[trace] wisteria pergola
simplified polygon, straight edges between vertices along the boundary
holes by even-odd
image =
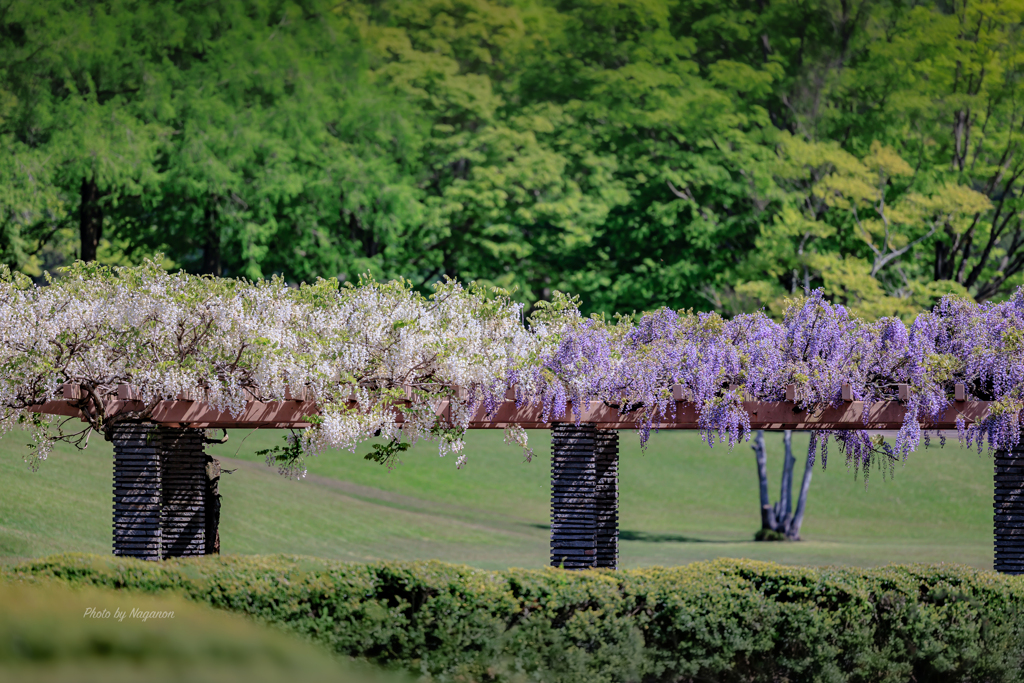
[[[113,553],[149,559],[210,554],[219,550],[217,535],[219,507],[216,485],[220,466],[204,453],[205,429],[276,429],[309,427],[309,417],[320,413],[317,403],[300,397],[277,401],[249,400],[240,414],[214,409],[203,400],[164,400],[146,407],[131,386],[120,385],[106,403],[108,419],[146,414],[146,420],[123,419],[111,430],[115,452],[113,475]],[[495,411],[478,407],[468,422],[469,429],[503,429],[512,424],[527,429],[551,430],[551,565],[574,569],[594,567],[618,567],[618,430],[632,430],[640,426],[617,406],[594,400],[576,410],[567,404],[560,420],[545,419],[541,405],[517,406],[512,391]],[[795,387],[790,387],[785,402],[745,401],[751,430],[899,430],[903,425],[907,409],[902,401],[876,401],[866,408],[845,385],[841,405],[805,411],[795,401]],[[1024,574],[1024,452],[1023,448],[996,452],[994,471],[994,565],[997,572]],[[925,429],[950,430],[982,420],[989,412],[990,402],[964,400],[963,385],[956,385],[956,400],[938,417],[920,425]],[[674,411],[670,410],[651,426],[659,430],[699,430],[697,408],[678,387],[673,387]],[[84,419],[79,386],[66,384],[62,400],[52,400],[32,407],[33,412]],[[451,401],[439,398],[433,408],[442,423],[451,419]],[[397,422],[404,421],[398,404]]]

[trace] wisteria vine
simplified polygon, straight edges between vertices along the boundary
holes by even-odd
[[[905,423],[891,444],[858,429],[815,434],[809,459],[833,437],[855,469],[903,459],[919,446],[925,426],[953,405],[954,385],[962,382],[969,400],[992,401],[989,414],[977,423],[957,422],[962,442],[1001,450],[1018,444],[1024,399],[1024,289],[1002,303],[980,303],[950,295],[908,325],[895,317],[863,322],[816,291],[793,301],[780,322],[760,312],[726,320],[716,314],[665,309],[611,320],[581,315],[578,300],[560,294],[536,307],[529,319],[507,292],[446,280],[425,296],[403,281],[342,285],[331,279],[293,287],[279,279],[256,282],[167,273],[153,261],[140,266],[113,268],[79,262],[42,287],[16,272],[0,271],[0,430],[21,423],[35,430],[36,464],[57,439],[85,445],[91,432],[109,436],[119,420],[147,418],[159,401],[187,396],[237,416],[249,400],[279,400],[300,394],[317,406],[310,428],[290,438],[285,457],[275,458],[283,474],[302,476],[304,457],[332,447],[352,450],[375,435],[386,439],[371,457],[383,463],[421,438],[437,441],[440,455],[454,454],[460,467],[466,462],[463,439],[471,415],[481,408],[490,415],[512,394],[518,406],[538,405],[546,419],[580,418],[589,401],[605,401],[635,425],[643,444],[657,423],[674,415],[673,386],[696,407],[701,433],[709,445],[749,439],[750,421],[743,400],[781,401],[788,385],[796,385],[796,406],[804,411],[840,405],[844,383],[867,410],[877,401],[902,400],[906,407]],[[60,397],[65,384],[81,388],[73,402],[86,418],[84,427],[65,432],[77,419],[47,419],[32,409]],[[119,384],[132,386],[144,407],[131,413],[111,413]],[[525,430],[509,427],[506,438],[529,452]],[[440,405],[451,406],[449,419],[441,419]],[[910,387],[901,400],[899,385]]]

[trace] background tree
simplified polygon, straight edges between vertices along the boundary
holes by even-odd
[[[792,430],[785,430],[783,434],[784,456],[780,485],[780,497],[774,505],[770,503],[767,464],[767,452],[763,430],[757,430],[754,435],[752,449],[755,454],[759,483],[759,493],[761,508],[761,527],[755,535],[755,540],[800,540],[800,532],[806,509],[806,503],[813,472],[813,468],[810,459],[805,460],[804,472],[797,498],[795,511],[793,505],[793,478],[796,461],[792,448]]]
[[[877,233],[857,244],[856,237],[872,227],[843,212],[820,213],[818,230],[836,230],[836,241],[817,239],[819,256],[828,251],[834,255],[819,261],[809,283],[830,288],[830,294],[842,296],[835,279],[858,280],[886,295],[863,308],[865,315],[910,314],[943,292],[963,291],[981,300],[1000,296],[1009,282],[1018,282],[1023,264],[1019,209],[1021,165],[1020,150],[1020,32],[1024,6],[1018,2],[994,3],[960,1],[935,7],[871,2],[819,6],[841,35],[829,57],[806,66],[806,79],[785,89],[786,129],[809,145],[829,143],[870,165],[878,163],[879,143],[891,161],[903,158],[902,168],[879,183],[875,203],[883,200],[893,209],[901,198],[917,204],[916,213],[905,216],[903,242],[882,244]],[[759,282],[785,287],[784,276],[762,272]],[[763,229],[759,247],[771,247],[780,231]],[[820,170],[822,165],[810,161],[804,168]],[[804,266],[814,258],[804,253]],[[772,229],[781,221],[774,216]]]
[[[5,212],[5,232],[12,240],[3,246],[9,263],[37,274],[42,266],[50,265],[40,252],[51,242],[73,253],[88,260],[95,260],[112,210],[128,197],[151,189],[158,180],[153,165],[162,128],[146,118],[140,108],[150,89],[146,67],[159,55],[159,46],[148,40],[174,19],[158,7],[125,4],[19,3],[7,4],[0,13],[1,80],[6,103],[0,131],[7,152],[2,165],[10,169],[11,209]],[[18,201],[11,195],[20,188],[28,190]]]
[[[920,277],[920,266],[904,258],[942,230],[965,230],[978,214],[992,206],[988,197],[966,186],[951,183],[931,189],[933,194],[925,195],[915,189],[915,171],[894,150],[875,141],[866,155],[859,159],[831,143],[816,143],[789,136],[780,147],[773,175],[778,188],[784,192],[785,202],[770,224],[762,225],[756,246],[736,272],[752,278],[736,285],[736,291],[766,305],[778,314],[784,309],[785,297],[804,293],[821,285],[830,297],[869,319],[894,315],[909,317],[947,292],[968,293],[961,284],[951,280],[937,281]]]
[[[581,266],[580,253],[592,249],[594,232],[607,218],[609,206],[626,198],[603,170],[612,162],[609,158],[593,157],[581,168],[575,159],[590,152],[573,137],[569,114],[552,103],[529,98],[530,85],[522,81],[527,61],[538,51],[546,54],[554,48],[548,39],[553,13],[548,9],[523,10],[481,0],[388,3],[365,16],[365,35],[372,49],[371,74],[375,82],[406,101],[427,119],[426,134],[418,148],[419,185],[425,217],[438,226],[431,245],[414,261],[417,268],[429,264],[420,281],[425,284],[445,275],[473,279],[518,289],[520,296],[529,301],[550,297],[553,290],[569,286],[568,276]]]
[[[917,4],[883,0],[785,2],[668,0],[610,3],[603,0],[395,0],[333,4],[320,0],[178,0],[174,3],[9,1],[0,6],[0,153],[0,253],[8,264],[35,275],[79,255],[121,263],[163,250],[169,267],[254,277],[277,273],[294,282],[324,276],[408,277],[423,291],[445,275],[503,285],[530,306],[561,289],[581,293],[585,312],[642,310],[664,305],[735,312],[765,307],[777,312],[783,298],[818,286],[863,316],[910,315],[951,290],[984,300],[1003,297],[1024,279],[1024,228],[1021,224],[1021,0]]]

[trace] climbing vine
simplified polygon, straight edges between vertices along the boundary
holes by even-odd
[[[256,282],[167,273],[154,260],[133,268],[77,263],[41,287],[19,273],[0,271],[0,429],[20,424],[34,430],[34,460],[42,460],[56,439],[84,446],[93,431],[107,435],[120,420],[148,418],[162,399],[189,398],[238,416],[250,400],[273,401],[299,397],[316,406],[308,429],[288,435],[285,447],[263,454],[288,476],[302,476],[303,457],[331,447],[353,450],[374,436],[384,437],[367,458],[389,465],[410,445],[424,439],[436,442],[440,456],[454,455],[460,468],[466,461],[463,436],[474,411],[494,412],[510,394],[518,406],[539,405],[547,421],[567,411],[578,419],[588,400],[614,404],[646,443],[653,425],[675,411],[674,384],[695,404],[706,441],[733,444],[749,436],[751,424],[742,400],[781,401],[788,385],[797,385],[797,407],[808,410],[841,404],[844,383],[866,407],[881,400],[901,400],[907,407],[905,424],[891,443],[870,438],[863,429],[824,433],[811,441],[822,446],[833,436],[855,467],[904,458],[921,443],[921,428],[952,405],[955,383],[965,385],[968,399],[994,401],[990,414],[978,423],[959,422],[961,439],[978,447],[1005,448],[1018,442],[1024,391],[1024,292],[1002,303],[981,303],[950,295],[908,325],[896,318],[862,321],[816,292],[792,301],[781,322],[759,312],[726,320],[715,314],[665,309],[613,319],[581,316],[577,299],[557,294],[524,320],[522,306],[503,290],[444,280],[425,296],[405,281],[344,283],[329,279],[293,286],[278,278]],[[49,401],[64,400],[65,385],[73,388],[69,403],[85,417],[43,419],[33,410]],[[118,388],[130,387],[136,409],[119,412]],[[526,431],[513,425],[505,438],[528,449]],[[898,386],[910,387],[902,400]]]

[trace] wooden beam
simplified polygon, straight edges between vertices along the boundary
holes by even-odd
[[[792,430],[849,429],[899,430],[903,423],[907,408],[898,401],[881,401],[872,404],[864,421],[865,404],[861,401],[851,401],[813,411],[802,411],[791,401],[765,402],[749,401],[744,403],[750,419],[751,428],[771,431]],[[157,404],[149,420],[166,426],[200,428],[265,428],[276,429],[309,427],[306,417],[320,414],[315,401],[249,401],[240,415],[214,409],[205,402],[186,400],[166,400]],[[502,429],[512,423],[527,429],[551,429],[551,421],[545,420],[541,406],[533,404],[517,408],[514,401],[507,400],[492,414],[488,416],[483,408],[478,408],[469,420],[469,429]],[[554,416],[554,422],[582,422],[594,424],[599,429],[637,429],[636,415],[620,415],[618,408],[599,401],[592,401],[580,408],[578,417],[570,404],[561,414]],[[922,422],[922,426],[931,429],[955,429],[957,417],[962,416],[967,425],[976,422],[988,415],[989,401],[956,401],[935,421]],[[674,416],[653,424],[654,429],[694,430],[699,428],[697,410],[692,402],[676,400]],[[33,412],[83,418],[81,411],[68,400],[56,400],[29,408]],[[138,400],[112,399],[108,405],[109,416],[141,411],[146,407]],[[443,420],[450,420],[450,407],[446,399],[435,404],[435,413]],[[399,406],[399,423],[404,421]]]

